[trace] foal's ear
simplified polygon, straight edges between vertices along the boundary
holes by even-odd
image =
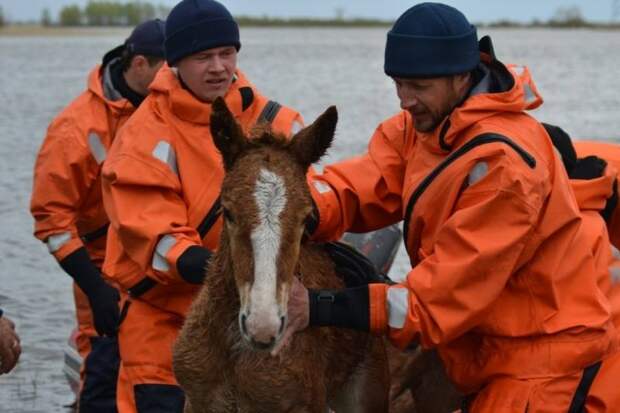
[[[234,162],[243,149],[246,143],[246,139],[241,128],[228,108],[223,98],[219,97],[212,103],[212,110],[210,120],[210,128],[212,137],[215,145],[221,154],[223,159],[225,169],[229,170],[232,166]]]
[[[332,143],[338,118],[337,110],[335,106],[330,106],[327,110],[316,119],[312,124],[298,132],[292,139],[291,147],[298,160],[307,168],[312,164],[318,161],[325,153]]]

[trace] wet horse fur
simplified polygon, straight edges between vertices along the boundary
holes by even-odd
[[[218,249],[210,263],[204,285],[194,302],[174,348],[173,361],[175,375],[186,395],[185,413],[265,412],[326,413],[327,406],[339,413],[354,412],[380,413],[388,411],[389,375],[383,341],[364,332],[331,328],[309,328],[294,335],[288,344],[275,358],[267,351],[280,339],[286,323],[286,308],[292,276],[297,276],[307,288],[343,288],[343,282],[334,272],[332,262],[320,246],[302,237],[306,219],[313,209],[305,175],[310,165],[321,157],[332,142],[337,118],[336,108],[330,108],[312,124],[290,139],[273,134],[267,126],[254,128],[251,140],[246,138],[221,99],[213,103],[211,126],[215,144],[222,154],[226,175],[222,186],[221,199],[225,222]],[[279,312],[272,317],[276,333],[266,333],[265,317],[257,319],[255,313],[261,308],[250,289],[259,282],[252,275],[264,264],[255,260],[257,252],[252,250],[253,236],[261,220],[253,195],[261,178],[283,183],[285,191],[269,193],[268,205],[280,212],[278,216],[282,236],[277,257],[277,281],[275,291]],[[261,248],[269,249],[271,240],[262,240]],[[277,203],[285,195],[286,205]]]

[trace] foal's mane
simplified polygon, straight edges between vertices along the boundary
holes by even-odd
[[[285,150],[290,146],[291,142],[283,133],[274,132],[270,124],[266,123],[259,123],[253,127],[247,140],[246,149],[256,149],[262,147],[270,147]]]

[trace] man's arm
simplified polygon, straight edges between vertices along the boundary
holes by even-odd
[[[406,163],[403,153],[407,140],[413,139],[406,127],[406,115],[402,113],[379,125],[372,137],[366,154],[325,167],[323,175],[309,175],[309,185],[318,217],[312,236],[316,240],[336,240],[346,231],[366,232],[384,227],[402,220],[402,194]]]

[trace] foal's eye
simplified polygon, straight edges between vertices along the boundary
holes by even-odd
[[[235,222],[233,217],[229,210],[225,208],[223,208],[223,216],[225,220],[231,223],[233,223]]]

